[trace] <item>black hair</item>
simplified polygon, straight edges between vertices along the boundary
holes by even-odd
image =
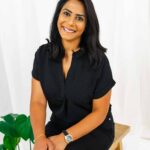
[[[80,47],[80,50],[85,50],[85,53],[87,53],[89,57],[90,63],[93,66],[97,66],[101,60],[102,56],[103,53],[106,52],[106,48],[104,48],[101,44],[99,40],[99,24],[98,20],[93,4],[91,0],[80,0],[83,4],[85,8],[86,16],[87,20],[85,30],[82,35],[79,47]],[[64,48],[62,44],[60,35],[57,27],[57,23],[59,15],[61,10],[64,5],[68,0],[59,0],[59,1],[57,4],[55,12],[53,18],[50,31],[50,32],[49,53],[50,57],[55,60],[58,58],[61,59],[63,58],[65,53]]]

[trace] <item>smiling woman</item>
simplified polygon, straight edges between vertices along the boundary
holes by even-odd
[[[107,57],[105,54],[106,49],[100,44],[99,37],[99,23],[91,0],[59,0],[56,9],[52,23],[50,34],[50,42],[39,47],[35,54],[35,58],[32,73],[33,78],[32,81],[32,91],[30,107],[30,113],[33,130],[36,141],[34,146],[34,150],[44,150],[48,149],[57,150],[108,150],[114,139],[114,122],[111,110],[110,98],[111,96],[111,88],[115,85],[115,81],[113,79],[110,65]],[[52,112],[51,118],[45,127],[46,108],[47,102]]]
[[[86,23],[85,11],[83,3],[80,1],[75,1],[72,3],[66,3],[63,7],[60,13],[57,24],[58,29],[60,34],[63,41],[80,41],[81,36],[83,33],[85,29]],[[79,13],[80,11],[80,15]]]

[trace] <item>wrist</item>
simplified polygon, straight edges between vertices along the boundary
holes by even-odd
[[[60,133],[59,135],[61,142],[62,140],[65,144],[66,142],[66,146],[68,144],[65,139],[65,137],[63,133]]]
[[[34,144],[35,143],[41,139],[46,138],[45,134],[43,133],[42,133],[37,136],[36,137],[34,140]]]
[[[73,137],[70,133],[69,134],[67,130],[63,130],[62,132],[64,137],[65,142],[68,144],[71,142],[73,142]]]

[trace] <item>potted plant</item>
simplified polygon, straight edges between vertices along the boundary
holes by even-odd
[[[3,142],[0,146],[0,150],[16,150],[16,149],[20,150],[19,144],[21,140],[22,139],[26,141],[29,140],[30,150],[32,149],[31,146],[31,142],[34,143],[34,138],[32,129],[30,121],[30,116],[27,116],[23,114],[11,114],[13,113],[0,117],[1,118],[0,125],[0,131],[3,135],[4,133]]]

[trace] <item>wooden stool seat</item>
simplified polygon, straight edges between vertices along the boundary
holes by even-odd
[[[115,136],[114,141],[109,150],[122,150],[122,140],[126,135],[129,131],[130,129],[130,127],[129,126],[117,123],[115,123]]]

